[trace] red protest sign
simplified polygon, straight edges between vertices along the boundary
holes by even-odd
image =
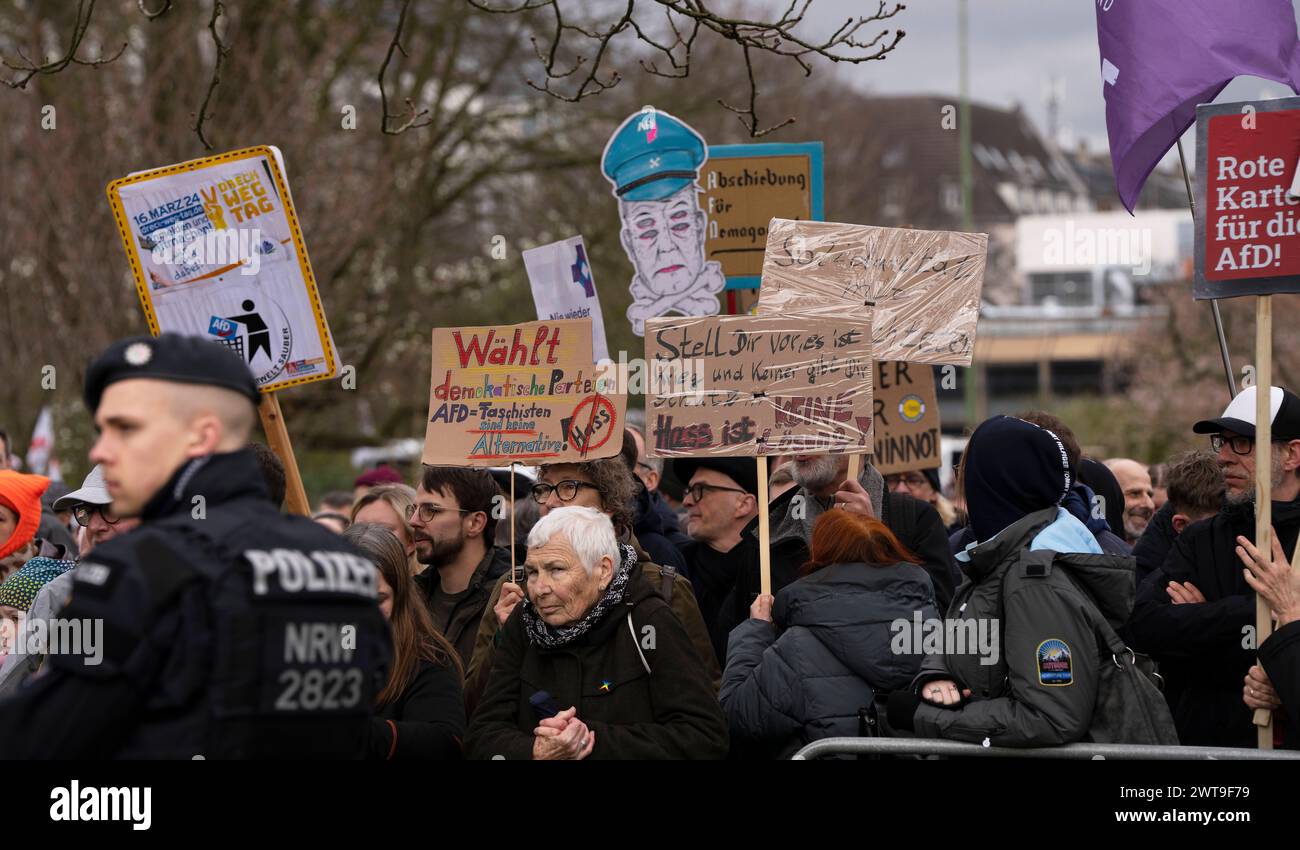
[[[1199,219],[1196,235],[1195,298],[1216,298],[1300,291],[1300,198],[1289,195],[1300,157],[1300,97],[1250,104],[1219,104],[1198,106],[1198,159],[1197,178]]]

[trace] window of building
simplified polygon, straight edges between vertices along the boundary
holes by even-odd
[[[1048,272],[1030,273],[1029,278],[1031,303],[1035,305],[1053,304],[1057,306],[1070,307],[1093,306],[1094,300],[1091,271],[1079,271],[1077,272]]]

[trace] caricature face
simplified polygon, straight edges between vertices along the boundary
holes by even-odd
[[[624,226],[621,234],[624,246],[633,258],[638,273],[653,292],[660,295],[679,294],[691,288],[704,265],[704,237],[705,217],[695,197],[697,186],[693,184],[664,200],[627,202],[620,203]]]

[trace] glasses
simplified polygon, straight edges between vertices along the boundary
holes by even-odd
[[[110,525],[114,525],[120,520],[108,510],[107,506],[97,506],[82,504],[74,508],[72,512],[75,519],[79,526],[84,527],[88,527],[94,513],[98,512],[105,523]]]
[[[467,513],[472,512],[466,509],[455,509],[442,507],[427,503],[421,503],[408,506],[405,511],[406,520],[410,521],[418,513],[419,518],[422,522],[427,523],[432,522],[439,514],[452,512],[463,513]]]
[[[923,476],[918,474],[892,474],[885,477],[886,485],[888,489],[895,489],[900,482],[910,488],[917,487],[927,483],[927,479]]]
[[[737,488],[726,487],[701,483],[697,483],[687,487],[684,492],[691,497],[693,501],[697,503],[701,501],[707,491],[722,491],[742,493],[747,493],[747,491]]]
[[[1234,436],[1228,437],[1222,434],[1212,434],[1210,438],[1211,449],[1216,453],[1220,452],[1225,444],[1229,446],[1236,455],[1249,455],[1254,447],[1254,438],[1245,436]]]
[[[589,483],[571,479],[559,481],[554,485],[543,483],[537,483],[532,486],[531,491],[534,501],[540,504],[545,504],[552,492],[556,493],[561,502],[569,502],[575,499],[580,488],[584,487],[599,491],[597,486]]]

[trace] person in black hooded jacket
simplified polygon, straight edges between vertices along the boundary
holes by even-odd
[[[1225,509],[1216,516],[1191,525],[1176,539],[1162,568],[1150,573],[1140,588],[1126,634],[1135,650],[1149,653],[1160,663],[1170,662],[1186,675],[1174,715],[1180,741],[1186,745],[1252,747],[1257,741],[1250,710],[1242,703],[1242,683],[1254,660],[1255,593],[1245,580],[1237,549],[1239,537],[1255,542],[1254,488],[1256,447],[1254,442],[1255,392],[1253,387],[1238,395],[1219,419],[1198,421],[1193,431],[1210,434],[1228,489]],[[1289,560],[1300,532],[1300,398],[1274,386],[1272,473],[1272,521],[1274,534]]]

